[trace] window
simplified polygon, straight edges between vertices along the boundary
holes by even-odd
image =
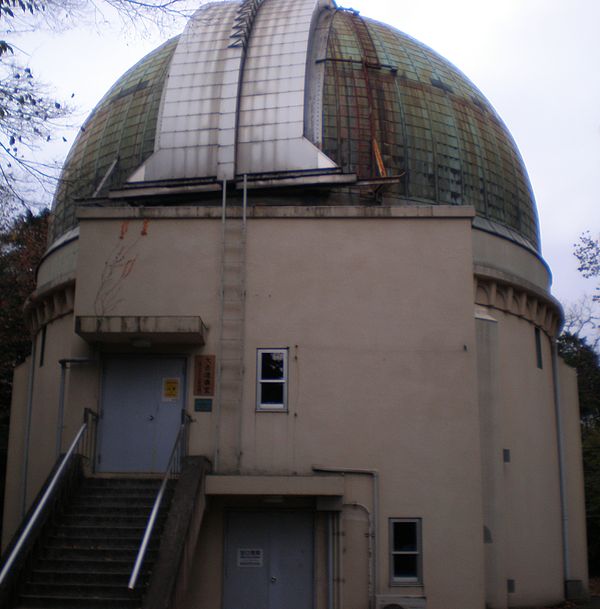
[[[539,327],[535,327],[535,337],[536,359],[538,369],[543,369],[542,349],[541,338],[541,332]]]
[[[405,585],[418,584],[422,583],[421,564],[421,519],[390,519],[390,585]]]
[[[287,410],[287,370],[288,350],[280,348],[278,349],[257,349],[257,410],[268,410],[283,411]]]

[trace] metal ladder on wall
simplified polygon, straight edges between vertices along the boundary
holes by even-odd
[[[245,329],[246,263],[246,222],[247,200],[247,179],[244,175],[243,199],[241,211],[238,207],[227,208],[227,184],[223,182],[222,216],[220,316],[219,352],[218,365],[219,391],[217,446],[215,453],[215,470],[224,463],[226,468],[231,469],[230,464],[234,463],[239,471],[241,462],[242,401],[243,397]]]

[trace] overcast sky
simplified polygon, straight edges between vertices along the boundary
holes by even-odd
[[[479,88],[494,106],[514,136],[528,169],[537,201],[541,227],[543,255],[553,271],[554,279],[553,293],[564,303],[575,300],[585,292],[591,293],[594,284],[579,277],[571,248],[581,232],[588,229],[596,238],[600,232],[600,208],[597,201],[597,184],[600,179],[600,78],[597,71],[600,58],[600,0],[379,0],[353,0],[339,5],[357,9],[364,15],[386,22],[427,44],[460,68]],[[35,34],[20,43],[30,54],[30,64],[37,76],[54,85],[58,97],[68,99],[73,92],[79,115],[74,122],[81,122],[104,93],[125,70],[175,32],[152,35],[146,38],[124,33],[119,27],[94,29],[75,29],[55,35]],[[66,145],[55,152],[60,158],[69,149]]]

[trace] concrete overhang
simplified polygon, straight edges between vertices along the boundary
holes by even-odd
[[[75,326],[76,333],[86,340],[92,342],[115,343],[130,343],[136,341],[140,343],[144,342],[152,344],[156,343],[167,344],[189,344],[204,345],[206,328],[201,318],[197,316],[77,316]]]
[[[206,495],[286,495],[303,496],[321,496],[340,497],[344,495],[344,475],[289,476],[263,476],[241,475],[207,475],[206,480]]]

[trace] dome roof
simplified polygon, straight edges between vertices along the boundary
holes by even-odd
[[[535,202],[524,164],[509,132],[489,102],[460,71],[428,47],[389,26],[359,16],[355,11],[339,9],[325,0],[313,0],[310,41],[304,48],[299,73],[307,88],[301,92],[304,117],[300,117],[300,132],[318,152],[312,157],[315,167],[336,167],[343,174],[354,174],[359,181],[386,178],[385,203],[404,205],[472,205],[477,212],[476,226],[512,239],[532,249],[540,250]],[[212,83],[211,70],[221,69],[213,58],[198,54],[193,73],[180,67],[189,63],[190,52],[207,53],[195,50],[201,40],[230,18],[239,30],[240,14],[251,13],[239,35],[247,58],[240,62],[240,89],[236,83],[235,155],[247,154],[246,168],[235,167],[233,174],[300,169],[283,154],[268,154],[252,140],[271,138],[277,109],[267,100],[289,98],[294,92],[281,61],[273,56],[279,42],[276,28],[262,30],[251,22],[278,10],[278,0],[213,3],[199,10],[181,37],[169,41],[133,67],[114,86],[87,119],[65,163],[63,179],[55,197],[53,235],[55,239],[76,224],[74,211],[78,200],[94,197],[123,185],[133,175],[154,179],[204,177],[222,172],[217,152],[213,165],[174,173],[175,156],[155,158],[170,141],[184,141],[177,129],[186,129],[187,144],[179,144],[179,150],[190,150],[189,138],[204,139],[216,151],[221,144],[224,110],[219,114],[221,123],[193,131],[188,125],[217,114],[208,102],[191,111],[196,94],[191,83],[203,79]],[[271,90],[262,86],[264,113],[257,113],[254,75],[270,60],[269,74],[281,72],[280,78],[268,76]],[[292,102],[286,102],[284,126],[292,131],[295,118]],[[270,48],[260,42],[267,34],[271,40]],[[204,148],[198,145],[194,158],[202,157]],[[228,102],[221,83],[222,107]],[[291,40],[302,48],[301,36]],[[296,5],[311,4],[311,0],[300,0]],[[146,173],[135,170],[146,163]],[[265,59],[265,47],[271,56]]]

